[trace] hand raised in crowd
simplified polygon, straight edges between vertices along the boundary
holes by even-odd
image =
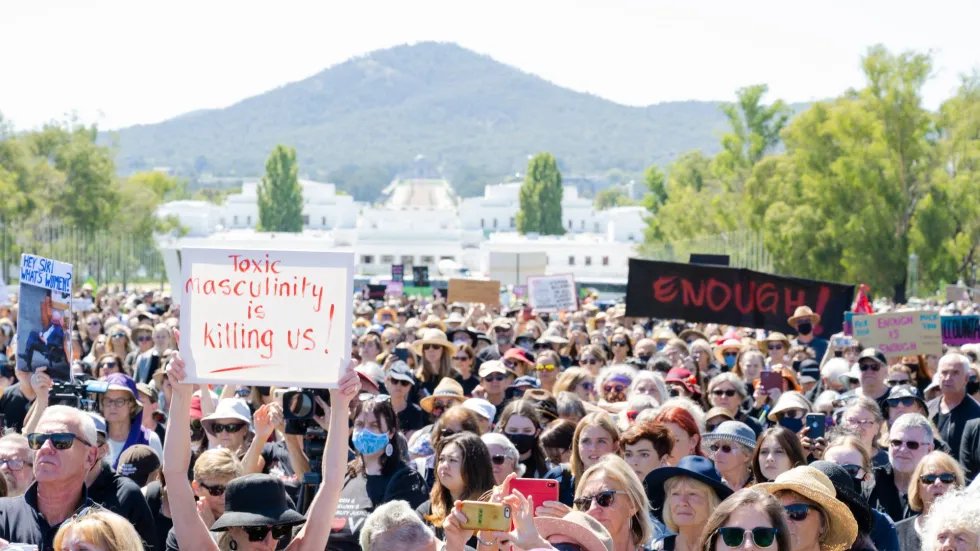
[[[271,402],[260,406],[253,416],[253,424],[256,437],[263,442],[269,438],[275,430],[284,428],[284,418],[281,403],[277,402]]]
[[[462,511],[462,502],[457,500],[454,504],[452,511],[448,514],[443,522],[442,527],[445,533],[445,549],[464,549],[468,540],[473,536],[474,531],[463,528],[468,519]]]
[[[53,381],[50,376],[46,373],[47,367],[38,367],[35,372],[31,375],[30,384],[38,398],[43,403],[47,402],[50,390],[53,386]]]
[[[178,351],[173,356],[167,370],[167,376],[173,390],[174,395],[180,395],[189,398],[193,394],[194,386],[183,382],[186,377],[186,364]]]
[[[526,497],[517,490],[513,490],[510,494],[504,497],[504,503],[510,507],[514,528],[508,535],[512,545],[521,549],[528,549],[551,548],[550,544],[541,537],[534,524],[533,519],[534,504],[533,497]]]
[[[329,430],[329,420],[331,412],[331,408],[319,395],[314,397],[315,402],[323,411],[323,415],[313,415],[313,419],[324,431]]]
[[[805,426],[798,434],[800,438],[800,442],[804,450],[816,460],[822,459],[825,450],[827,446],[827,441],[825,437],[820,437],[813,439],[808,436],[806,436],[810,428]]]
[[[360,379],[357,373],[354,369],[357,363],[352,360],[341,376],[338,382],[337,388],[330,389],[331,402],[334,407],[338,407],[346,409],[359,393],[361,386]],[[325,413],[325,417],[329,418],[330,407],[329,406],[324,409]],[[322,407],[326,405],[323,401],[317,398],[318,402]]]

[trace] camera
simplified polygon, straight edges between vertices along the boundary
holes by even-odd
[[[325,412],[315,401],[315,397],[320,397],[328,406],[330,403],[329,391],[326,389],[301,389],[286,391],[282,397],[282,407],[285,421],[296,420],[306,420],[311,419],[315,415],[323,416]]]
[[[49,393],[49,405],[65,405],[86,411],[95,411],[98,400],[91,395],[104,394],[108,388],[108,382],[93,379],[84,375],[77,375],[74,381],[54,381]]]

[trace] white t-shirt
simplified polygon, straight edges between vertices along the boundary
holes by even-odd
[[[107,439],[107,442],[110,448],[110,456],[107,458],[111,465],[115,465],[117,459],[122,452],[125,444],[125,440],[119,441],[111,439]],[[147,431],[149,443],[148,444],[158,455],[162,462],[163,454],[162,445],[158,435],[152,431]]]

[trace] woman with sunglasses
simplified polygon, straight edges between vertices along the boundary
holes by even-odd
[[[513,443],[520,454],[520,461],[524,467],[526,476],[530,478],[542,478],[549,470],[549,466],[543,450],[537,438],[541,433],[543,426],[538,410],[532,402],[528,400],[519,399],[511,402],[506,406],[500,416],[498,430]]]
[[[908,498],[909,508],[917,513],[917,516],[898,521],[895,525],[902,549],[919,549],[922,545],[919,535],[923,533],[932,506],[938,498],[950,491],[962,488],[965,483],[965,474],[958,461],[942,451],[933,451],[924,457],[916,467],[909,485]]]
[[[755,488],[769,493],[776,497],[783,506],[787,518],[793,551],[843,551],[850,548],[858,537],[858,527],[855,518],[845,503],[837,498],[837,492],[831,480],[822,472],[815,468],[807,466],[800,466],[781,474],[774,482],[758,484]]]
[[[569,392],[577,395],[583,402],[590,403],[595,402],[595,391],[594,376],[591,371],[580,367],[573,367],[567,369],[559,375],[552,391],[556,396],[562,392]]]
[[[609,409],[615,409],[616,405],[611,408],[607,408],[613,404],[621,404],[627,400],[628,391],[636,374],[636,370],[628,365],[623,364],[621,365],[612,365],[602,369],[597,379],[597,384],[600,400],[600,406]]]
[[[651,539],[653,533],[648,511],[650,507],[642,482],[624,460],[617,455],[612,454],[604,457],[583,472],[577,485],[573,502],[576,510],[584,512],[598,521],[611,534],[614,551],[644,550]]]
[[[128,328],[120,323],[113,323],[106,328],[106,345],[107,351],[116,355],[121,358],[126,359],[133,350],[133,345],[130,339],[130,333]]]
[[[412,343],[412,351],[421,361],[416,373],[416,378],[419,382],[421,389],[431,394],[442,378],[453,376],[452,363],[452,358],[456,351],[456,347],[448,341],[444,332],[436,328],[422,329],[421,338]]]
[[[85,356],[89,354],[98,337],[104,335],[103,330],[103,324],[98,314],[92,313],[85,317],[85,321],[84,326],[80,327],[80,331],[84,333],[84,338],[82,344],[81,355]]]
[[[631,339],[629,335],[625,330],[617,329],[610,338],[609,345],[612,351],[612,356],[611,363],[616,364],[626,363],[628,359],[633,356],[633,348]]]
[[[251,443],[254,432],[253,422],[251,410],[245,401],[239,398],[226,398],[218,400],[214,412],[201,418],[201,424],[211,443],[221,448],[228,449],[242,460]]]
[[[111,353],[104,353],[98,357],[96,361],[92,363],[92,375],[96,378],[103,380],[110,375],[117,373],[121,373],[125,374],[123,361],[117,356]]]
[[[293,527],[305,522],[304,516],[287,507],[284,484],[273,476],[262,474],[247,475],[233,480],[225,489],[225,510],[210,529],[223,532],[217,545],[199,515],[187,474],[191,454],[189,429],[192,386],[183,382],[185,377],[183,360],[178,356],[171,362],[169,373],[174,389],[172,406],[170,410],[171,428],[168,432],[164,461],[164,472],[169,482],[167,489],[176,535],[180,548],[190,550],[273,551],[281,539],[291,533]],[[359,377],[349,366],[340,379],[338,389],[330,391],[331,399],[330,424],[321,468],[323,473],[335,473],[342,470],[347,460],[348,420],[349,405],[360,387]],[[342,478],[338,476],[324,476],[321,485],[311,501],[307,514],[310,519],[332,519],[340,499]],[[331,529],[331,522],[320,521],[304,524],[285,549],[292,551],[320,551],[326,548]]]
[[[471,345],[465,344],[458,344],[455,352],[452,356],[452,365],[454,372],[453,378],[462,385],[464,396],[471,396],[473,391],[480,383],[480,381],[474,369],[475,353]]]
[[[607,356],[603,348],[597,345],[587,345],[581,349],[578,359],[578,365],[587,370],[594,377],[598,375],[600,369],[606,365],[606,360]]]
[[[537,378],[542,389],[553,392],[561,370],[562,364],[559,355],[552,350],[543,350],[538,353],[535,359],[534,370],[534,374]]]
[[[703,436],[703,443],[708,446],[709,454],[726,485],[734,491],[750,486],[753,482],[751,463],[754,450],[756,443],[755,434],[746,424],[736,421],[724,421],[715,430]]]
[[[441,440],[435,451],[436,461],[436,477],[429,495],[429,500],[420,505],[416,510],[419,515],[435,529],[437,538],[444,538],[441,527],[446,518],[452,511],[456,501],[479,501],[483,495],[493,489],[495,483],[493,475],[488,467],[491,463],[491,457],[485,444],[475,433],[463,432]],[[467,544],[475,548],[478,543],[474,538]]]
[[[514,445],[507,437],[500,433],[491,432],[482,435],[481,438],[487,447],[490,457],[492,470],[495,484],[501,485],[508,475],[515,474],[520,477],[524,474],[524,467],[519,458],[519,453]]]
[[[128,373],[134,372],[135,367],[139,358],[153,350],[153,327],[146,324],[141,324],[132,330],[132,339],[137,347],[125,357],[125,366]]]
[[[724,408],[732,415],[733,419],[747,424],[758,436],[762,431],[762,426],[758,421],[750,416],[742,409],[742,405],[748,397],[746,386],[736,373],[727,372],[718,374],[710,379],[707,389],[707,398],[711,406]]]
[[[742,489],[723,501],[710,516],[702,532],[701,538],[696,549],[708,551],[728,551],[737,549],[787,551],[792,551],[790,536],[783,509],[779,502],[770,494],[752,489]]]

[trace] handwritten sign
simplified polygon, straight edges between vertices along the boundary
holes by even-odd
[[[532,276],[527,278],[527,289],[528,297],[531,307],[540,312],[554,312],[564,310],[573,310],[578,306],[574,276],[569,274],[567,275],[539,276]]]
[[[234,383],[264,386],[336,387],[341,371],[350,359],[354,256],[350,253],[213,249],[183,249],[181,253],[182,260],[181,347],[187,361],[188,381],[198,383]]]
[[[450,302],[460,302],[479,303],[494,306],[499,305],[500,301],[500,282],[495,280],[487,281],[483,280],[461,279],[455,278],[448,281],[448,295],[447,300]]]
[[[933,311],[906,311],[867,315],[854,315],[852,319],[854,337],[865,347],[876,347],[889,358],[910,355],[942,355],[942,339],[939,314]]]
[[[958,315],[954,316],[941,316],[942,341],[945,345],[958,346],[971,343],[980,343],[980,315]]]
[[[68,360],[71,356],[71,315],[72,265],[43,257],[29,254],[22,254],[21,261],[18,309],[17,367],[20,371],[33,371],[39,367],[46,367],[48,375],[57,380],[69,380],[70,368]]]

